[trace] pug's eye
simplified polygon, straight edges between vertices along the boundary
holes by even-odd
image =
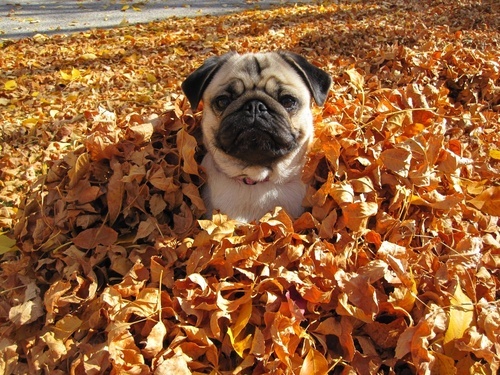
[[[286,95],[279,98],[280,105],[281,104],[287,111],[291,111],[294,110],[297,106],[298,102],[296,98],[290,95]]]
[[[221,96],[216,97],[213,103],[214,103],[215,108],[220,111],[222,111],[226,109],[229,105],[231,102],[231,100],[229,96],[225,95],[221,95]]]

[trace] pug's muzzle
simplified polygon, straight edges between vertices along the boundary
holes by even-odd
[[[239,159],[250,165],[256,165],[265,166],[270,164],[291,151],[298,146],[297,135],[293,133],[286,111],[281,110],[279,106],[274,105],[268,101],[258,98],[251,98],[234,111],[223,117],[215,139],[218,147],[227,154]]]

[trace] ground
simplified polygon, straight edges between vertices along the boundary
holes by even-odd
[[[0,227],[4,231],[0,238],[0,369],[7,374],[65,373],[284,374],[497,374],[500,367],[499,348],[500,176],[500,11],[498,1],[464,1],[451,3],[435,0],[416,2],[362,1],[329,2],[244,11],[234,14],[168,20],[116,28],[88,30],[70,36],[38,34],[28,38],[2,40],[0,58]],[[205,152],[199,136],[200,109],[192,111],[179,89],[182,80],[208,57],[232,50],[242,51],[285,49],[300,53],[332,75],[333,87],[324,107],[314,107],[316,132],[303,176],[308,185],[305,214],[293,219],[278,207],[256,223],[240,224],[220,214],[206,221],[199,193],[205,177],[198,163]]]

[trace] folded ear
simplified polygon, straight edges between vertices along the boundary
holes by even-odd
[[[188,99],[193,110],[196,110],[206,88],[215,74],[220,68],[235,52],[230,52],[220,56],[211,57],[204,62],[202,66],[189,75],[182,83],[181,88]]]
[[[323,70],[315,66],[306,60],[303,56],[287,51],[281,51],[277,53],[288,63],[292,66],[303,79],[308,86],[312,96],[318,105],[323,105],[327,97],[332,81],[330,75]]]

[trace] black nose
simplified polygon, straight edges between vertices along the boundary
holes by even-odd
[[[258,116],[262,114],[267,112],[267,108],[265,104],[262,102],[258,100],[251,100],[244,105],[244,110],[248,115],[253,116]]]

